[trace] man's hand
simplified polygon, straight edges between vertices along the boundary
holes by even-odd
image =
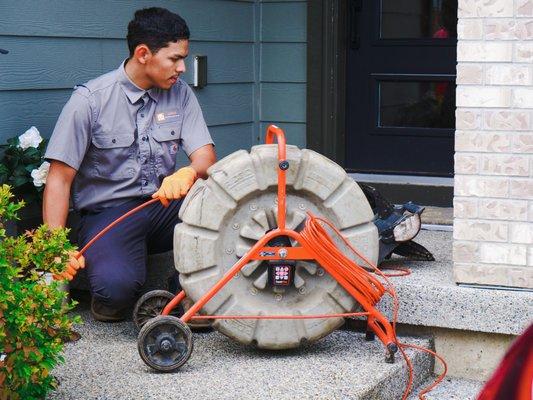
[[[71,251],[69,254],[70,257],[65,269],[61,274],[55,275],[52,277],[56,280],[67,280],[71,281],[77,273],[80,268],[82,269],[85,268],[85,258],[81,255],[77,259],[76,257],[77,251]]]
[[[159,190],[152,195],[153,198],[160,198],[162,197],[171,200],[178,199],[186,195],[193,184],[197,177],[197,172],[191,167],[183,167],[173,174],[164,178]]]

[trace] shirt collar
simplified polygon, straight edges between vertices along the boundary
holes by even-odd
[[[156,103],[158,100],[158,92],[157,88],[152,88],[148,90],[145,90],[137,86],[129,77],[126,73],[125,68],[125,64],[127,60],[123,61],[118,69],[118,79],[126,95],[131,103],[133,104],[139,101],[146,92]]]

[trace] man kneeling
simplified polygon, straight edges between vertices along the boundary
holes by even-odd
[[[92,297],[92,314],[96,320],[115,321],[125,318],[125,310],[133,304],[145,280],[147,254],[172,250],[173,227],[179,222],[178,213],[182,199],[198,177],[206,177],[206,171],[216,160],[213,143],[194,92],[179,76],[185,71],[185,60],[189,51],[189,28],[180,16],[162,8],[150,8],[137,11],[128,26],[127,39],[130,55],[117,69],[76,87],[71,97],[63,109],[51,137],[45,156],[51,162],[44,195],[43,214],[45,223],[52,227],[65,226],[71,195],[74,208],[81,213],[78,241],[80,248],[112,221],[151,198],[159,197],[174,200],[167,209],[157,202],[130,217],[107,233],[104,239],[98,241],[78,260],[72,257],[64,277],[70,280],[86,262]],[[190,158],[190,165],[176,171],[176,154],[181,147]]]

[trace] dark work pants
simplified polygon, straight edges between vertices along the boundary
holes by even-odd
[[[180,222],[178,215],[182,200],[173,200],[167,209],[159,203],[154,203],[134,214],[118,224],[90,247],[85,254],[87,272],[93,297],[99,302],[113,308],[124,308],[133,304],[146,278],[146,271],[147,255],[171,250],[173,246],[173,234],[175,225]],[[78,243],[81,248],[98,233],[110,223],[127,212],[146,201],[148,199],[138,199],[95,213],[84,214],[81,219],[78,234]]]

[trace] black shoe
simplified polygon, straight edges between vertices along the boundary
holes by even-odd
[[[125,320],[127,317],[126,313],[127,309],[115,309],[108,306],[102,304],[93,298],[91,300],[91,313],[94,319],[98,321],[107,322],[116,322]]]

